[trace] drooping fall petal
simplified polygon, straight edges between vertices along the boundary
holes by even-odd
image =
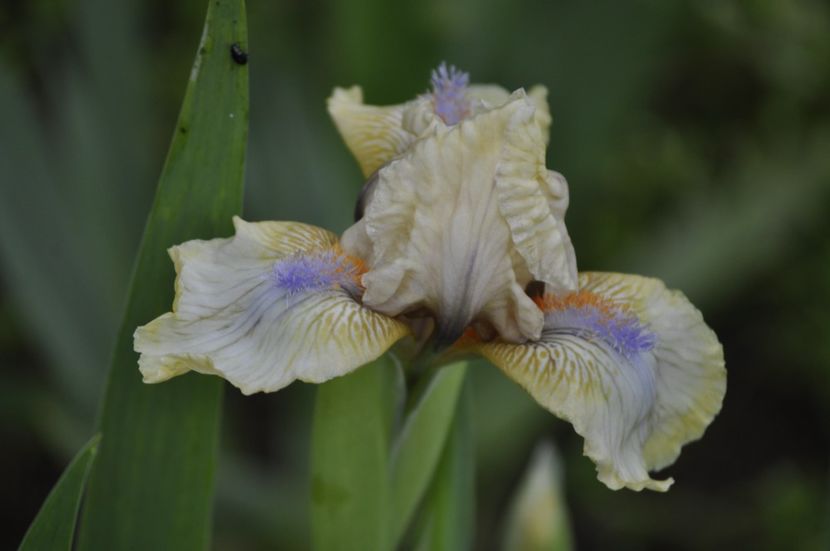
[[[579,292],[547,297],[540,303],[545,313],[545,326],[539,341],[520,344],[496,342],[480,345],[481,353],[527,390],[544,407],[570,423],[585,440],[584,452],[596,463],[599,479],[611,488],[667,490],[673,480],[653,480],[648,473],[674,463],[683,445],[699,438],[720,409],[725,392],[726,380],[722,347],[698,311],[680,292],[668,290],[659,280],[637,276],[608,273],[582,273]]]
[[[235,217],[236,234],[233,238],[186,242],[169,250],[177,271],[176,295],[172,311],[137,329],[135,336],[135,350],[140,353],[139,366],[146,383],[160,382],[191,370],[223,377],[246,393],[275,391],[296,380],[320,382],[345,374],[376,358],[408,331],[402,323],[365,308],[356,299],[362,291],[359,282],[363,269],[361,262],[343,253],[334,234],[307,224],[287,222],[249,223]]]

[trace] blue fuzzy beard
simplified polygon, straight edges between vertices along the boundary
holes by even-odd
[[[633,314],[619,309],[609,312],[592,305],[585,305],[577,307],[569,307],[559,310],[553,310],[545,313],[545,328],[557,331],[565,331],[588,340],[598,340],[604,343],[626,358],[631,359],[642,353],[652,350],[656,344],[656,336]]]
[[[311,291],[316,291],[340,287],[353,293],[358,287],[359,268],[346,256],[333,251],[322,252],[302,255],[298,254],[278,261],[273,265],[272,274],[273,282],[275,286],[290,295]]]
[[[433,90],[432,95],[435,113],[448,125],[453,125],[469,115],[470,106],[466,96],[466,89],[469,82],[469,74],[457,70],[453,65],[448,68],[443,62],[437,69],[432,72],[431,81]]]

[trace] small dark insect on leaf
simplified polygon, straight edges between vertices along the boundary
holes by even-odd
[[[242,48],[238,43],[233,43],[230,48],[231,56],[234,61],[235,62],[240,65],[245,65],[248,60],[248,55]]]

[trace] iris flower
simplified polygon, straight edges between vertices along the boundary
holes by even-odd
[[[653,480],[648,474],[674,462],[684,444],[700,437],[720,408],[726,387],[722,347],[696,308],[679,292],[669,290],[657,279],[614,273],[577,273],[575,255],[564,221],[569,199],[567,180],[544,166],[551,118],[543,86],[511,93],[498,86],[468,84],[468,75],[442,65],[432,74],[432,90],[398,106],[365,106],[360,88],[336,89],[328,102],[329,112],[367,179],[356,208],[357,222],[340,237],[326,230],[297,222],[246,222],[236,217],[234,237],[182,243],[169,249],[177,273],[173,309],[135,332],[135,345],[144,382],[158,383],[189,371],[221,376],[247,394],[276,391],[296,380],[319,383],[348,373],[377,358],[403,337],[413,338],[424,351],[463,351],[482,355],[527,390],[540,405],[571,424],[585,440],[584,452],[597,464],[598,478],[610,488],[666,490],[673,480]]]

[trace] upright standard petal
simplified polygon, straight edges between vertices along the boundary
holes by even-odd
[[[417,137],[404,128],[402,121],[403,113],[409,104],[403,104],[388,106],[372,106],[363,103],[361,87],[355,86],[348,89],[336,88],[328,101],[328,110],[347,146],[358,162],[365,177],[369,176],[384,164],[406,149]]]
[[[137,329],[134,344],[140,354],[139,367],[146,383],[157,383],[189,371],[222,376],[246,393],[275,391],[298,379],[318,383],[347,373],[376,358],[408,331],[402,323],[365,308],[355,299],[363,292],[359,280],[364,270],[360,261],[343,253],[334,234],[307,224],[287,222],[249,223],[235,217],[236,234],[233,238],[186,242],[169,250],[176,269],[176,295],[172,311]]]
[[[342,236],[344,250],[367,259],[369,270],[362,280],[366,287],[365,304],[390,316],[424,307],[435,314],[442,341],[457,338],[471,322],[488,322],[507,340],[517,342],[538,337],[542,328],[542,313],[523,290],[533,280],[545,282],[551,290],[567,291],[576,289],[576,267],[572,246],[562,219],[567,202],[567,185],[544,167],[545,140],[536,118],[536,104],[519,90],[503,105],[459,121],[455,125],[433,124],[405,152],[380,169],[362,219]]]
[[[720,409],[727,385],[722,347],[698,311],[680,292],[667,290],[659,280],[637,276],[608,273],[584,273],[579,276],[580,290],[575,293],[545,296],[540,305],[545,313],[545,326],[539,341],[520,345],[496,342],[480,345],[480,352],[526,389],[544,407],[572,424],[577,432],[585,438],[584,452],[597,464],[598,478],[610,488],[667,490],[673,480],[652,480],[647,472],[660,469],[674,462],[684,444],[699,438]]]
[[[467,94],[470,99],[473,113],[478,113],[491,110],[502,106],[511,100],[511,93],[506,89],[500,86],[492,84],[474,84],[469,86]],[[552,120],[547,99],[548,92],[546,86],[536,85],[527,90],[527,95],[534,103],[536,107],[535,116],[536,121],[540,128],[546,145],[549,140],[549,131]]]
[[[479,84],[467,85],[467,75],[447,68],[443,65],[433,73],[433,91],[401,104],[385,106],[366,105],[363,101],[363,93],[361,87],[335,88],[327,102],[328,110],[343,140],[360,165],[363,175],[367,178],[383,165],[402,153],[420,136],[440,121],[446,124],[455,124],[464,118],[500,107],[511,100],[511,92],[497,85]],[[527,94],[536,106],[535,118],[547,145],[551,118],[547,100],[547,89],[543,86],[533,86]]]

